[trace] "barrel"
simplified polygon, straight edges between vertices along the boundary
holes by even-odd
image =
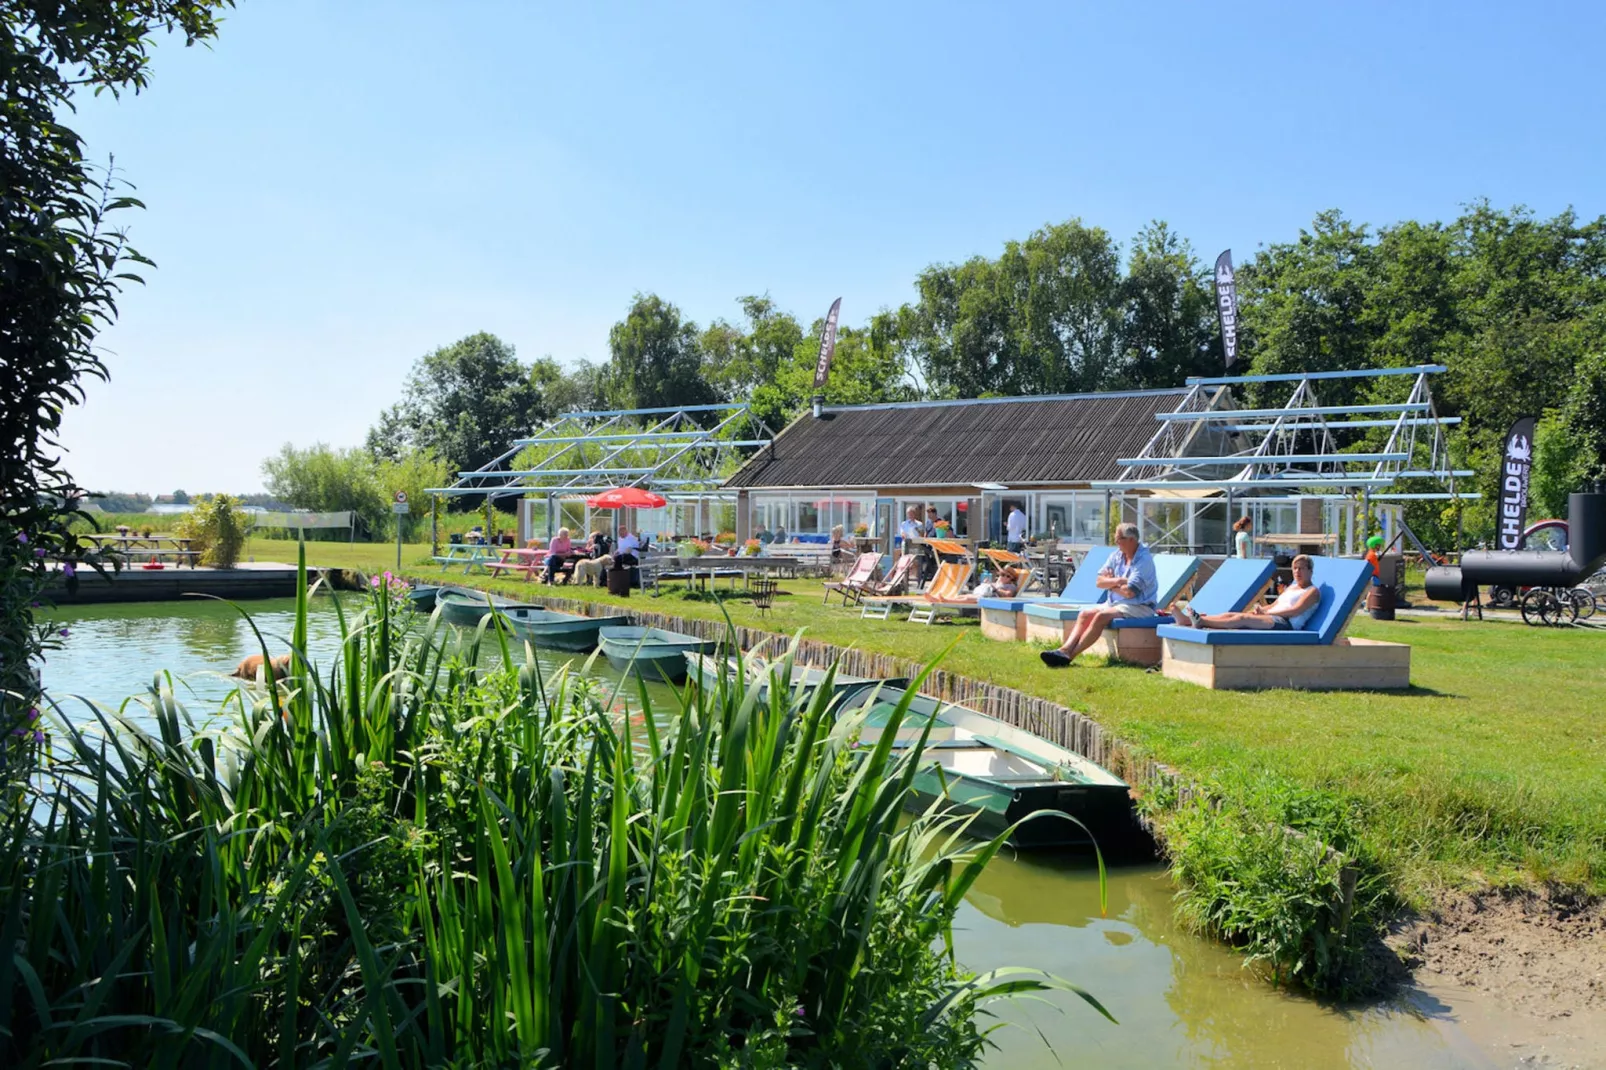
[[[1383,585],[1374,584],[1370,587],[1367,599],[1367,609],[1374,620],[1394,620],[1396,604],[1394,588]]]
[[[608,569],[606,581],[608,594],[624,597],[628,597],[635,581],[636,569],[620,567]]]

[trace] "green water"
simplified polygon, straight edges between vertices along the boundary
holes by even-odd
[[[1120,868],[1109,873],[1107,912],[1101,915],[1096,874],[1082,858],[1049,855],[995,859],[972,891],[958,919],[957,954],[973,970],[1013,965],[1040,968],[1074,981],[1096,995],[1119,1021],[1113,1026],[1073,997],[1049,996],[1046,1003],[1020,1000],[994,1007],[1009,1026],[994,1034],[1001,1049],[988,1063],[1001,1069],[1074,1066],[1116,1067],[1465,1068],[1494,1066],[1463,1038],[1447,1009],[1419,999],[1426,1012],[1395,1005],[1341,1011],[1277,990],[1248,974],[1232,952],[1179,930],[1171,919],[1169,880],[1158,866]],[[142,605],[85,607],[57,614],[70,637],[44,664],[43,681],[70,716],[82,716],[73,695],[111,706],[145,691],[157,670],[172,671],[182,701],[197,718],[220,705],[238,682],[223,676],[260,646],[244,619],[226,604],[199,601]],[[293,619],[293,600],[275,600],[248,605],[273,654],[286,650]],[[328,600],[316,600],[309,622],[310,656],[319,661],[335,649],[339,628]],[[599,677],[619,679],[599,657],[592,668]],[[580,655],[543,655],[544,664],[577,659]],[[653,697],[672,701],[664,684]]]

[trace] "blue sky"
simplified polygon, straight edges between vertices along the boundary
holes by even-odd
[[[93,490],[258,490],[261,460],[286,442],[355,445],[421,354],[480,329],[499,334],[528,358],[606,359],[606,334],[637,291],[657,291],[699,322],[738,316],[737,297],[764,291],[807,324],[840,295],[846,324],[913,298],[912,279],[926,265],[991,254],[1042,224],[1078,217],[1125,242],[1150,219],[1166,219],[1206,259],[1229,245],[1241,261],[1260,244],[1290,240],[1323,208],[1369,223],[1450,218],[1472,198],[1594,217],[1606,211],[1606,90],[1594,55],[1606,29],[1601,5],[1383,4],[575,4],[242,0],[211,49],[160,46],[146,94],[84,101],[74,124],[96,157],[111,152],[149,210],[124,217],[135,245],[159,265],[102,339],[112,374],[65,423],[71,470]]]

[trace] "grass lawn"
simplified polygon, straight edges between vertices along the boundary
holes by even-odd
[[[1440,887],[1555,879],[1606,894],[1606,634],[1588,629],[1534,629],[1511,623],[1408,619],[1381,623],[1359,615],[1350,628],[1356,636],[1406,642],[1413,647],[1412,688],[1405,692],[1214,692],[1126,666],[1103,666],[1091,659],[1069,670],[1048,671],[1032,646],[987,641],[974,622],[930,626],[860,620],[856,611],[822,607],[819,581],[785,580],[775,610],[764,620],[743,600],[724,603],[735,622],[790,633],[806,627],[811,637],[839,645],[865,647],[916,660],[930,660],[957,639],[945,668],[1041,696],[1086,712],[1126,739],[1196,778],[1225,785],[1273,776],[1338,801],[1353,812],[1366,845],[1387,870],[1397,892],[1415,901]],[[433,582],[461,582],[513,596],[548,593],[641,607],[687,617],[721,618],[721,606],[671,594],[615,599],[589,588],[554,588],[438,570],[422,545],[404,549],[404,573]],[[395,566],[394,544],[308,544],[309,563],[376,570]],[[246,552],[261,560],[295,560],[296,543],[254,540]]]

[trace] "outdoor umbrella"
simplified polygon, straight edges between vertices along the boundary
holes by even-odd
[[[653,509],[664,507],[667,503],[667,499],[655,493],[633,486],[613,488],[585,500],[588,506],[598,509],[646,508]]]

